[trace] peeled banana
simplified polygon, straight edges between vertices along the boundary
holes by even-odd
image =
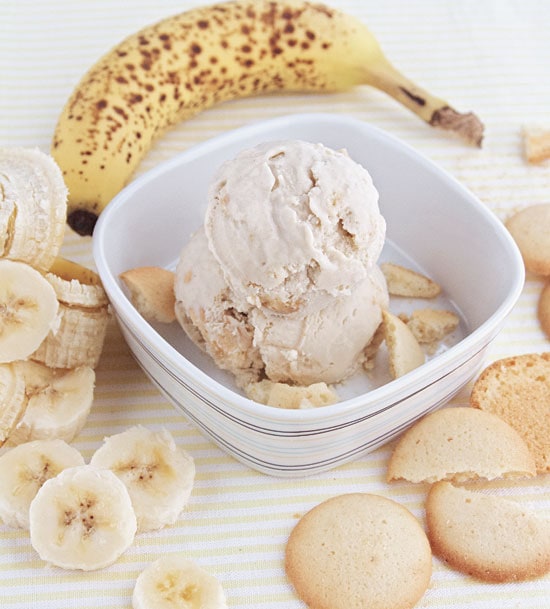
[[[34,361],[20,361],[13,364],[17,373],[24,378],[26,402],[23,414],[7,438],[6,445],[8,447],[35,440],[60,439],[70,443],[82,429],[88,417],[93,401],[95,381],[95,373],[92,368],[83,366],[73,369],[53,369]]]
[[[356,18],[324,5],[300,0],[236,0],[190,10],[145,28],[121,42],[98,61],[83,77],[68,100],[58,120],[51,147],[51,154],[61,168],[69,190],[68,223],[77,233],[91,235],[98,216],[111,199],[127,182],[156,137],[171,125],[195,115],[205,108],[226,100],[278,91],[331,92],[345,90],[358,85],[370,85],[387,93],[430,124],[459,134],[469,142],[479,146],[483,136],[483,125],[474,114],[459,114],[443,100],[428,93],[401,74],[389,63],[371,32]]]
[[[22,444],[4,453],[0,458],[0,478],[3,482],[0,486],[0,521],[10,527],[29,529],[29,509],[32,501],[43,484],[67,468],[84,465],[84,459],[79,451],[62,440],[38,440]]]
[[[174,554],[161,557],[144,569],[137,578],[132,597],[132,609],[227,609],[225,595],[220,583],[216,578],[194,562],[183,556]]]
[[[23,415],[27,404],[27,400],[25,390],[25,381],[21,372],[11,363],[0,364],[0,448],[9,437]]]
[[[53,368],[95,367],[98,363],[111,314],[108,300],[98,275],[94,271],[58,256],[65,234],[67,211],[67,189],[60,169],[52,157],[36,149],[0,147],[0,363],[31,359],[42,362]]]
[[[13,147],[0,147],[0,257],[25,262],[41,271],[47,270],[57,255],[62,244],[65,230],[67,209],[67,189],[59,167],[50,156],[36,149]]]
[[[18,262],[6,259],[0,259],[0,362],[8,362],[25,359],[39,347],[49,333],[57,330],[59,305],[54,289],[41,273],[24,262]]]
[[[177,447],[171,434],[166,430],[155,432],[142,426],[137,426],[106,438],[103,445],[93,454],[90,464],[98,467],[112,470],[128,489],[137,518],[138,532],[154,530],[174,523],[188,501],[194,483],[195,469],[194,460],[186,451]]]
[[[38,347],[29,357],[33,360],[41,362],[52,368],[74,368],[84,366],[94,368],[98,365],[111,315],[108,299],[98,275],[90,269],[58,256],[44,277],[56,295],[59,307],[57,326],[48,333]]]
[[[31,544],[42,560],[65,569],[96,570],[114,563],[133,543],[137,527],[135,515],[127,489],[112,471],[99,469],[87,464],[66,469],[42,485],[31,502],[29,510],[29,525]]]

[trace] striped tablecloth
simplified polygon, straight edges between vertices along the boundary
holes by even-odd
[[[138,535],[132,547],[112,567],[89,573],[65,571],[44,564],[30,546],[28,533],[0,525],[0,605],[3,609],[128,608],[136,575],[152,560],[170,551],[183,552],[220,578],[232,609],[298,609],[302,606],[284,576],[282,559],[287,536],[300,515],[317,503],[333,495],[353,491],[374,492],[398,500],[422,520],[426,487],[404,483],[387,486],[384,476],[391,445],[337,469],[311,477],[289,480],[272,478],[245,468],[200,435],[156,390],[136,365],[116,328],[112,326],[97,373],[97,389],[91,417],[74,443],[88,459],[105,436],[139,423],[155,428],[166,426],[195,459],[197,467],[196,483],[190,503],[176,524],[159,532]],[[527,204],[550,202],[550,165],[529,166],[522,157],[521,128],[524,123],[550,123],[550,3],[539,0],[383,0],[336,0],[333,4],[357,16],[371,27],[391,60],[407,75],[462,110],[475,110],[487,127],[484,147],[477,151],[430,128],[380,92],[365,88],[334,95],[291,95],[234,101],[211,109],[168,132],[147,155],[138,173],[203,140],[251,121],[295,112],[326,111],[350,115],[382,128],[406,141],[461,180],[501,219]],[[47,0],[4,0],[0,5],[0,146],[37,146],[47,152],[60,109],[83,72],[103,53],[124,36],[149,23],[201,3],[190,0],[132,0]],[[526,583],[489,585],[456,573],[434,558],[434,577],[418,608],[542,609],[550,607],[550,576]],[[536,306],[542,280],[528,275],[521,298],[489,353],[488,360],[520,353],[549,350],[550,344],[537,325]],[[541,476],[533,482],[493,483],[495,491],[511,496],[541,513],[550,516],[550,478]],[[91,265],[91,239],[67,234],[63,255]],[[468,387],[452,401],[457,404],[468,404]]]

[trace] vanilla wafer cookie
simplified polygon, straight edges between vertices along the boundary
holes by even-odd
[[[471,406],[496,415],[516,430],[526,443],[534,458],[538,472],[550,472],[550,352],[524,354],[503,358],[492,363],[484,369],[473,385],[470,400]]]
[[[430,278],[413,270],[394,263],[387,262],[381,263],[380,267],[386,279],[389,293],[394,296],[399,296],[415,298],[433,298],[437,296],[441,293],[441,287],[434,281]]]
[[[522,209],[511,216],[505,223],[508,230],[514,239],[522,255],[525,264],[526,270],[537,275],[550,276],[550,204],[533,204]]]
[[[390,458],[387,473],[387,481],[392,481],[401,479],[416,483],[421,482],[432,483],[441,480],[463,481],[477,479],[490,479],[534,476],[536,472],[534,460],[526,444],[515,429],[494,414],[468,407],[446,407],[427,415],[418,421],[402,435]]]
[[[542,329],[550,340],[550,281],[547,281],[540,294],[538,303],[537,312],[538,318]]]
[[[446,561],[451,567],[485,581],[498,582],[520,581],[539,577],[550,571],[550,519],[541,517],[514,501],[498,496],[485,494],[455,487],[450,482],[439,482],[431,486],[426,503],[426,516],[429,538],[434,554]]]
[[[389,366],[390,374],[394,379],[398,378],[420,366],[425,362],[425,355],[415,336],[406,323],[402,321],[399,317],[386,310],[382,312],[383,321],[384,337],[388,351],[389,357]]]
[[[526,160],[530,163],[540,163],[550,158],[550,127],[538,125],[524,125],[522,129],[522,133],[524,149],[524,153]]]
[[[417,519],[404,507],[394,501],[378,495],[363,493],[350,493],[331,498],[313,508],[301,518],[291,533],[286,547],[285,566],[287,575],[298,596],[312,609],[409,609],[415,605],[427,589],[431,575],[431,551],[426,534]]]

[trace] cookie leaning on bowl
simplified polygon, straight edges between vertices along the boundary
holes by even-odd
[[[528,446],[535,460],[538,473],[550,472],[550,352],[534,353],[508,357],[497,360],[485,368],[474,383],[469,402],[474,408],[496,415],[505,421],[516,430]]]
[[[516,430],[496,415],[469,407],[446,407],[431,413],[419,420],[402,435],[391,455],[387,471],[387,482],[402,480],[433,483],[442,480],[450,480],[457,482],[480,479],[492,480],[498,478],[530,477],[536,474],[535,462],[526,444]]]
[[[539,298],[538,306],[537,310],[537,314],[540,325],[543,331],[547,336],[550,340],[550,279],[543,288]]]
[[[550,276],[550,204],[534,204],[523,208],[507,219],[505,223],[506,227],[515,241],[522,255],[525,264],[526,270],[534,274],[546,277]]]

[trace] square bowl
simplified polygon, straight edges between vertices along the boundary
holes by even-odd
[[[300,476],[326,470],[361,456],[393,438],[424,414],[443,405],[478,372],[489,344],[495,338],[522,291],[525,269],[516,245],[500,221],[476,197],[443,170],[405,144],[377,128],[350,117],[326,114],[299,114],[255,123],[199,144],[148,171],[124,188],[102,213],[94,231],[93,250],[95,262],[123,334],[137,362],[161,392],[206,436],[235,458],[260,472],[280,476]],[[229,375],[218,369],[208,357],[193,345],[178,324],[149,324],[130,303],[118,275],[134,266],[155,265],[174,270],[182,247],[203,223],[208,185],[219,165],[242,150],[268,140],[301,139],[345,150],[369,171],[380,196],[380,209],[387,222],[387,239],[381,258],[403,264],[427,274],[444,288],[441,304],[454,309],[462,320],[453,344],[426,361],[422,366],[395,380],[359,373],[337,389],[343,401],[322,408],[290,410],[261,405],[243,396]]]

